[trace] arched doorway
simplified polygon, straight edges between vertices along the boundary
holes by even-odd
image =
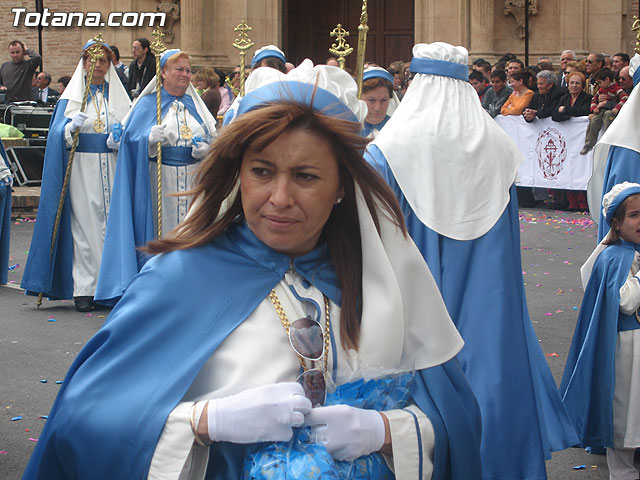
[[[361,0],[283,0],[283,43],[288,60],[296,65],[305,58],[310,58],[316,63],[324,63],[330,55],[328,50],[335,39],[328,34],[340,23],[351,33],[346,42],[355,50],[347,59],[347,67],[355,69],[357,43],[362,4]],[[386,67],[395,60],[409,61],[411,57],[411,49],[414,43],[414,0],[368,0],[368,22],[369,28],[365,60]]]

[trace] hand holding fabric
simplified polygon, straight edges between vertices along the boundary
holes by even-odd
[[[123,131],[123,127],[120,123],[116,123],[111,126],[111,128],[113,136],[113,140],[119,144],[120,141],[122,136]]]
[[[385,426],[381,414],[375,410],[369,410],[357,408],[346,405],[336,405],[332,406],[314,408],[305,418],[304,426],[311,426],[313,438],[319,443],[323,443],[336,460],[352,461],[361,456],[379,451],[383,446],[385,438]]]
[[[115,136],[113,132],[111,132],[108,137],[106,141],[106,147],[112,150],[116,150],[119,149],[120,143],[120,141],[115,141]]]
[[[165,130],[167,125],[153,125],[151,129],[149,137],[149,144],[152,145],[159,142],[162,143],[166,138],[166,134]]]
[[[268,441],[288,441],[293,433],[292,428],[301,426],[304,421],[304,416],[311,411],[311,403],[304,395],[304,391],[301,385],[295,382],[270,384],[246,390],[234,395],[208,401],[208,431],[211,441],[225,441],[234,443],[245,444]]]
[[[78,112],[73,115],[73,116],[71,120],[71,128],[70,126],[71,131],[74,131],[82,127],[86,121],[88,117],[87,113],[82,112]]]
[[[2,178],[3,185],[5,185],[11,187],[13,186],[13,177],[10,175],[9,175]]]

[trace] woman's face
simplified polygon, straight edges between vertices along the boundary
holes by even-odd
[[[576,75],[571,77],[570,78],[568,82],[568,89],[571,94],[575,96],[575,95],[579,95],[580,93],[584,88],[584,86],[579,76]]]
[[[110,65],[106,52],[103,52],[103,56],[98,58],[97,58],[93,72],[92,83],[97,84],[101,84],[104,80],[105,76],[109,69]],[[91,71],[90,70],[91,64],[91,58],[90,56],[84,60],[84,67],[87,72]]]
[[[241,195],[244,213],[248,226],[259,239],[274,250],[292,256],[298,256],[309,252],[316,246],[325,224],[337,200],[344,195],[340,180],[337,160],[329,143],[324,138],[305,130],[298,129],[282,134],[261,152],[249,147],[243,156],[240,172]]]
[[[377,124],[383,121],[386,115],[390,99],[388,87],[380,86],[363,93],[362,98],[366,103],[368,108],[368,114],[365,119],[365,121],[371,124]]]
[[[636,243],[640,243],[640,195],[633,195],[626,200],[627,204],[626,208],[625,215],[619,227],[619,234],[621,238],[629,242]]]
[[[184,95],[188,87],[191,80],[192,74],[189,60],[184,57],[179,57],[178,59],[170,63],[164,67],[161,74],[163,81],[163,86],[171,95],[180,96]]]

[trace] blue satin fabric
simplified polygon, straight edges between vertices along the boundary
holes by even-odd
[[[233,224],[226,233],[205,246],[156,256],[146,264],[135,278],[102,327],[77,356],[65,379],[23,478],[54,480],[72,478],[112,479],[119,478],[146,478],[155,448],[169,413],[178,404],[206,361],[226,337],[249,316],[289,269],[291,258],[273,251],[260,242],[243,222]],[[413,400],[430,418],[436,433],[435,461],[436,479],[479,479],[480,463],[476,461],[479,438],[477,405],[460,370],[454,362],[417,372]],[[330,265],[327,247],[321,246],[306,255],[292,259],[295,270],[339,305],[341,297],[335,272]],[[217,442],[211,448],[207,479],[238,479],[248,446]]]
[[[78,144],[76,150],[77,152],[88,153],[109,153],[113,151],[106,146],[106,141],[108,137],[108,134],[95,134],[79,133],[79,139]]]
[[[617,244],[607,246],[600,254],[596,260],[585,291],[575,331],[560,387],[567,410],[577,430],[581,446],[600,447],[613,447],[613,400],[615,384],[615,349],[620,326],[633,321],[640,326],[634,316],[624,316],[619,309],[620,296],[619,290],[627,279],[637,246],[628,242],[621,241]]]
[[[361,136],[366,137],[370,135],[375,130],[380,131],[386,124],[391,117],[387,114],[382,121],[377,124],[372,124],[365,121],[364,126],[360,134]]]
[[[415,73],[428,74],[453,78],[465,81],[468,81],[469,75],[467,66],[465,65],[452,62],[435,59],[423,58],[414,58],[411,60],[410,67],[410,72]]]
[[[610,191],[612,187],[625,181],[640,183],[640,153],[623,147],[615,146],[611,146],[609,152],[606,164],[602,192],[603,196]],[[609,228],[602,212],[602,202],[600,198],[600,203],[598,206],[590,205],[591,211],[596,207],[599,211],[598,236],[598,243],[607,235]]]
[[[146,95],[138,100],[124,128],[113,184],[111,202],[105,237],[101,266],[94,299],[108,305],[113,305],[122,295],[123,291],[150,257],[137,249],[156,237],[154,222],[155,211],[152,205],[152,195],[156,195],[151,189],[149,173],[149,151],[148,138],[152,126],[156,124],[156,95]],[[183,102],[189,113],[195,117],[199,123],[203,123],[190,96],[173,97],[162,88],[161,95],[161,115],[164,116],[176,98]]]
[[[0,183],[0,285],[6,284],[8,280],[9,253],[11,221],[11,198],[12,190],[10,186]],[[9,164],[2,141],[0,139],[0,162],[3,162],[9,168]]]
[[[409,232],[427,262],[443,296],[447,309],[466,343],[457,358],[479,402],[482,415],[482,464],[485,479],[546,479],[544,460],[550,458],[551,452],[561,450],[576,443],[577,439],[532,326],[527,309],[522,276],[518,213],[515,187],[511,188],[511,200],[502,215],[491,230],[480,238],[470,241],[460,241],[445,237],[428,228],[415,215],[395,179],[381,151],[374,145],[369,145],[365,158],[382,174],[394,191],[401,205]]]

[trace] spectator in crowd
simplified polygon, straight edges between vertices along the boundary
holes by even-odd
[[[540,56],[538,60],[538,66],[543,63],[546,63],[553,64],[553,60],[548,56]]]
[[[566,121],[573,117],[584,116],[588,116],[590,111],[591,96],[583,90],[587,81],[583,73],[577,71],[567,74],[568,88],[568,92],[560,100],[560,104],[552,114],[552,120],[559,122]],[[572,211],[584,211],[588,210],[588,205],[586,195],[586,191],[566,190],[553,190],[552,194],[557,208],[563,209],[567,208]]]
[[[558,75],[556,85],[562,88],[567,88],[568,86],[566,76],[567,65],[571,62],[576,60],[576,55],[574,51],[570,50],[564,50],[560,56],[560,75]]]
[[[558,106],[563,93],[561,89],[555,86],[555,74],[549,70],[544,70],[537,73],[536,80],[538,90],[533,96],[529,105],[523,112],[523,116],[528,123],[532,122],[537,118],[546,118],[551,116]]]
[[[509,79],[509,83],[513,90],[502,107],[501,112],[502,115],[521,115],[524,110],[529,104],[534,94],[534,92],[527,87],[528,81],[528,74],[523,71],[514,71]]]
[[[506,84],[506,73],[502,70],[491,72],[491,88],[487,91],[482,99],[482,106],[489,114],[493,118],[500,114],[502,106],[514,90]]]
[[[31,99],[39,103],[52,104],[58,100],[60,93],[56,90],[50,87],[50,85],[52,78],[50,74],[46,72],[41,72],[37,75],[36,82],[37,80],[37,85],[31,89]]]
[[[630,58],[628,54],[621,52],[614,54],[612,59],[611,68],[614,72],[619,73],[624,66],[628,66],[630,62]]]
[[[469,75],[469,82],[477,93],[482,102],[483,97],[487,91],[491,88],[489,84],[486,83],[483,73],[477,70],[473,70]]]
[[[33,77],[36,70],[42,63],[42,59],[40,55],[33,50],[27,48],[25,44],[19,40],[13,40],[8,44],[8,49],[11,61],[5,62],[0,68],[0,91],[7,91],[6,102],[25,101],[29,100],[31,90]],[[28,60],[24,59],[25,54],[29,56]]]
[[[251,69],[254,70],[260,67],[268,67],[276,69],[285,74],[288,72],[286,65],[286,58],[283,51],[275,45],[267,45],[256,50],[251,62]]]
[[[537,68],[538,67],[540,71],[549,71],[554,72],[553,64],[550,62],[545,61],[537,64]]]
[[[218,89],[219,83],[219,78],[212,67],[205,67],[201,69],[193,76],[192,83],[197,90],[204,103],[213,117],[216,117],[220,107],[221,101],[221,95]]]
[[[155,57],[150,50],[150,43],[148,39],[144,38],[138,38],[132,42],[132,51],[133,60],[129,67],[129,76],[127,89],[132,99],[136,98],[144,88],[155,75]]]
[[[592,99],[591,104],[589,117],[590,121],[586,135],[585,144],[580,153],[584,155],[590,151],[596,143],[601,127],[606,130],[613,121],[628,98],[628,94],[624,91],[616,81],[616,74],[611,70],[606,68],[599,71],[596,75],[596,80],[598,89]]]
[[[394,78],[394,84],[393,82],[394,91],[399,100],[401,100],[406,90],[406,86],[405,79],[403,76],[404,62],[400,61],[395,61],[390,64],[387,70]]]
[[[537,92],[537,74],[542,70],[536,66],[527,67],[524,71],[528,73],[528,81],[527,85],[529,89],[531,89],[534,93]]]
[[[61,77],[57,79],[58,86],[58,90],[61,96],[71,79],[71,77],[67,75],[66,75]]]
[[[506,71],[507,66],[505,62],[499,61],[492,66],[492,67],[491,71],[494,72],[500,70]]]
[[[472,70],[478,71],[483,74],[486,84],[490,83],[490,76],[492,68],[491,64],[485,60],[480,58],[473,62],[472,66]]]
[[[213,69],[219,79],[218,88],[221,98],[220,106],[218,111],[217,116],[223,116],[226,112],[230,106],[233,100],[234,96],[233,92],[230,86],[226,82],[226,73],[219,69]]]
[[[524,65],[522,61],[516,58],[512,59],[507,62],[507,77],[510,78],[514,72],[524,70]]]
[[[332,56],[327,59],[325,63],[328,66],[332,66],[339,67],[339,63],[338,59]]]
[[[620,69],[618,76],[618,83],[627,94],[630,94],[633,89],[633,80],[630,74],[630,68],[628,64]]]
[[[611,56],[607,53],[603,53],[600,55],[602,55],[604,60],[604,64],[603,68],[607,68],[611,69],[612,63]]]
[[[111,46],[112,51],[114,56],[112,62],[113,60],[115,71],[116,69],[117,74],[123,85],[127,88],[128,84],[128,68],[120,60],[120,55],[118,47],[114,46]]]
[[[605,59],[604,55],[597,53],[590,53],[587,58],[585,64],[586,62],[587,88],[587,93],[594,94],[597,89],[596,80],[596,74],[604,67]]]

